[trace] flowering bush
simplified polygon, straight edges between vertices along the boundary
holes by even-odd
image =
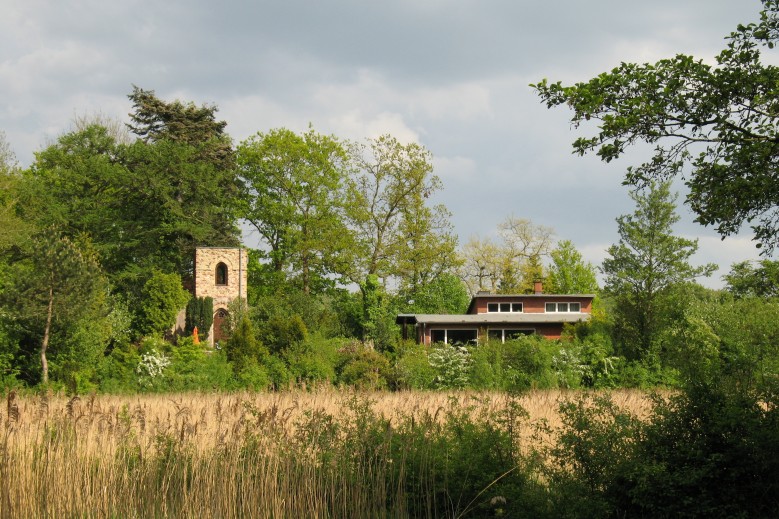
[[[471,359],[469,351],[463,346],[455,346],[447,344],[438,344],[431,349],[429,356],[429,360],[431,367],[436,371],[436,377],[434,383],[436,389],[459,389],[465,387],[469,382],[469,378],[468,373]]]
[[[171,363],[169,357],[162,353],[159,353],[156,349],[152,349],[147,353],[143,353],[137,366],[136,372],[139,376],[139,384],[142,386],[152,386],[155,380],[163,376],[165,370]]]

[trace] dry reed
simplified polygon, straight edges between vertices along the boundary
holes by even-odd
[[[442,420],[448,409],[466,409],[483,416],[496,416],[513,398],[503,393],[473,392],[437,393],[410,392],[357,394],[326,389],[307,392],[151,395],[66,397],[44,394],[21,397],[9,392],[0,415],[0,517],[182,517],[203,516],[226,517],[406,517],[408,501],[401,479],[407,477],[417,478],[424,488],[427,474],[405,474],[405,467],[390,466],[402,462],[374,449],[347,470],[338,469],[343,460],[328,458],[327,451],[340,441],[353,442],[361,436],[358,413],[346,403],[350,399],[362,399],[368,412],[386,421],[386,437],[376,445],[390,445],[393,424],[406,419],[433,422]],[[531,442],[554,442],[550,434],[536,435],[539,430],[552,431],[561,424],[557,411],[560,402],[580,393],[564,391],[533,391],[517,398],[527,413],[516,439],[525,449]],[[645,392],[624,390],[611,393],[615,404],[639,416],[645,416],[650,405]],[[352,412],[348,439],[342,417]],[[435,510],[435,503],[417,503],[422,510]],[[349,443],[347,448],[359,452],[360,443]],[[351,450],[331,451],[348,458]]]

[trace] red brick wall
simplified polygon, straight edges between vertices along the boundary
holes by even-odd
[[[573,298],[566,296],[545,295],[544,297],[523,297],[521,296],[491,299],[487,298],[476,298],[472,313],[478,314],[487,313],[488,303],[504,303],[523,302],[523,313],[543,313],[545,310],[545,303],[550,302],[579,302],[581,305],[581,313],[591,313],[592,305],[592,299],[583,297],[579,298]]]

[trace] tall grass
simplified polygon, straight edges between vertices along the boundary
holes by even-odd
[[[559,391],[532,392],[517,398],[499,393],[356,393],[325,390],[309,392],[162,395],[125,397],[99,396],[65,398],[44,394],[21,397],[11,392],[0,415],[0,517],[9,517],[457,517],[532,516],[544,512],[544,489],[537,472],[534,443],[552,442],[560,400],[569,395]],[[615,392],[614,402],[640,415],[650,404],[639,392]]]

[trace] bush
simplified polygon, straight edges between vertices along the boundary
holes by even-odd
[[[185,331],[191,335],[197,327],[199,338],[207,340],[209,331],[213,323],[213,299],[210,297],[202,297],[198,298],[194,297],[189,300],[186,309]]]
[[[395,385],[397,389],[432,389],[434,384],[436,373],[429,360],[427,347],[411,341],[401,344],[397,352],[397,358],[394,368],[394,373]]]
[[[182,288],[181,278],[176,274],[168,274],[155,270],[145,284],[142,290],[141,305],[137,313],[137,329],[144,335],[162,335],[170,331],[175,323],[178,313],[186,304],[190,297],[189,293]]]
[[[436,389],[461,389],[467,386],[469,382],[468,373],[470,365],[470,353],[466,347],[440,343],[432,346],[428,356],[430,364],[435,374],[432,386]]]
[[[338,352],[337,371],[339,384],[344,384],[367,390],[385,389],[388,385],[389,370],[389,362],[386,357],[373,349],[367,347],[356,341],[352,341],[341,348]]]
[[[311,336],[307,340],[293,344],[285,349],[282,353],[282,357],[286,361],[292,376],[298,382],[310,383],[328,381],[333,382],[337,376],[335,368],[341,343],[341,339],[325,339],[318,336]]]
[[[247,316],[243,315],[232,332],[230,337],[224,347],[227,359],[232,363],[236,374],[242,372],[246,366],[257,364],[263,358],[268,355],[268,351],[257,338],[254,331],[254,326]]]

